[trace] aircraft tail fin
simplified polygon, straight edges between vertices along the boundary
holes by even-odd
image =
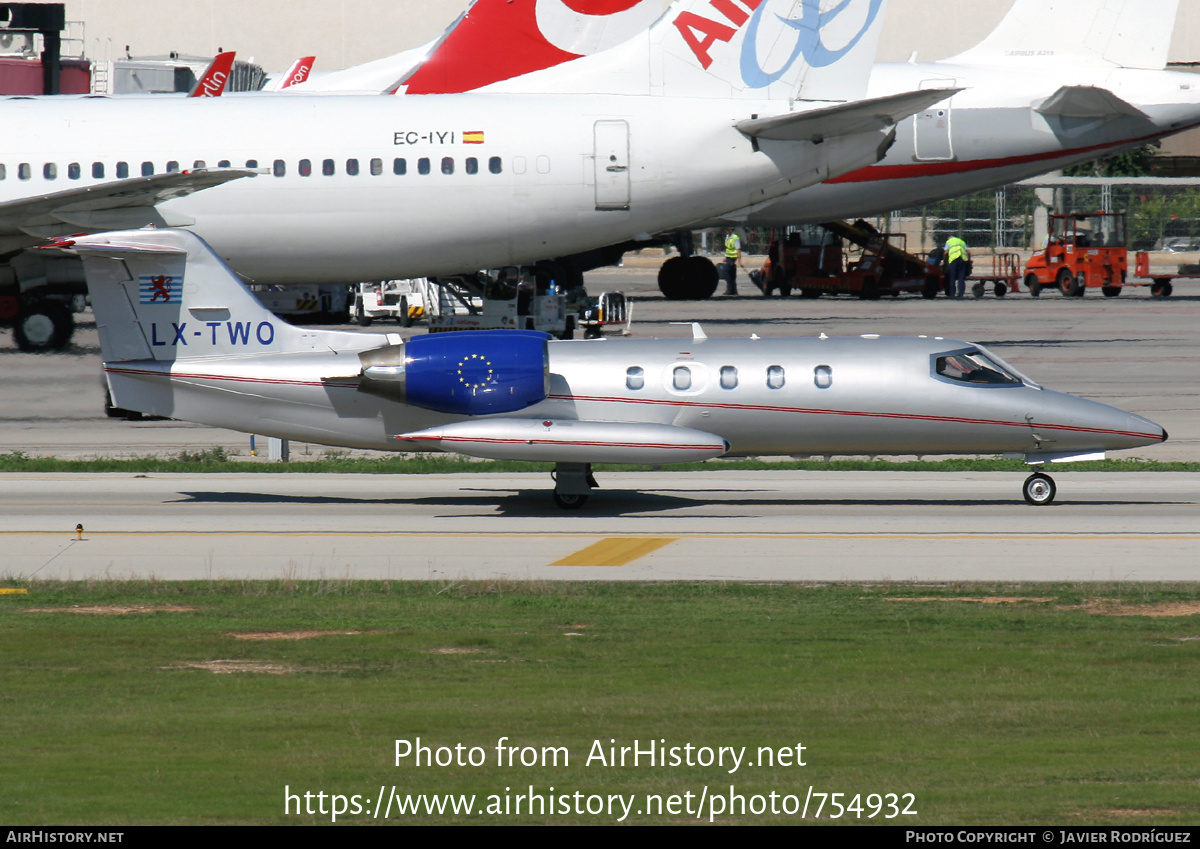
[[[281,91],[304,83],[308,78],[315,63],[316,56],[306,56],[296,60],[289,69],[270,85],[269,91]]]
[[[1035,62],[1043,64],[1080,63],[1155,70],[1164,69],[1176,19],[1178,0],[1102,0],[1090,4],[1073,0],[1016,0],[994,31],[980,43],[959,55],[943,60],[947,63],[1010,66]]]
[[[881,29],[885,0],[677,0],[651,28],[619,46],[554,67],[517,77],[484,89],[511,92],[573,91],[581,93],[655,95],[719,99],[846,101],[864,97]]]
[[[70,250],[81,257],[106,363],[138,360],[172,361],[268,353],[289,353],[342,347],[356,349],[382,344],[380,335],[301,329],[284,322],[264,307],[202,239],[189,231],[168,228],[113,232],[67,238],[45,246],[49,249]]]
[[[230,77],[236,55],[234,51],[220,53],[215,57],[189,94],[189,97],[217,97],[223,93]]]
[[[405,78],[401,90],[409,94],[460,93],[611,49],[645,31],[662,13],[662,0],[616,0],[587,4],[568,4],[560,0],[474,0],[461,18],[440,39],[421,63]]]

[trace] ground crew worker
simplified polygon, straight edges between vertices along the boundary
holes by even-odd
[[[737,271],[737,266],[742,265],[740,239],[733,229],[726,229],[724,262],[726,282],[725,295],[737,295],[736,277]]]
[[[969,253],[965,242],[957,236],[952,236],[945,242],[944,255],[948,278],[947,294],[957,298],[963,298],[965,294],[965,285],[967,273],[967,262],[969,258]]]

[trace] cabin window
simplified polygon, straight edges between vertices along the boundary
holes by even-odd
[[[81,178],[82,170],[79,163],[70,163],[68,166],[68,178],[72,180],[77,180]]]
[[[206,160],[195,160],[193,163],[193,170],[202,170],[206,169]]]
[[[151,176],[154,174],[155,170],[154,166],[152,162],[147,161],[141,164],[141,176]]]
[[[723,366],[720,370],[720,384],[721,388],[728,390],[736,388],[738,384],[738,372],[736,367],[730,366]]]
[[[18,166],[18,178],[23,181],[30,180],[32,175],[31,166],[27,163],[20,163]]]
[[[475,157],[470,157],[465,160],[464,167],[466,173],[470,175],[474,175],[478,173],[478,161]]]
[[[43,177],[47,180],[55,180],[57,177],[57,165],[54,163],[45,163],[43,169]]]
[[[674,388],[679,391],[686,391],[690,389],[692,385],[692,376],[690,368],[686,366],[676,366],[672,372],[672,384]]]
[[[539,174],[548,174],[550,171],[550,161],[549,156],[541,155],[536,158],[536,169]]]
[[[785,368],[779,365],[773,365],[768,367],[767,372],[767,386],[771,389],[781,389],[785,384]]]
[[[832,370],[830,366],[826,365],[819,365],[814,368],[814,383],[817,388],[822,389],[828,389],[832,384]]]
[[[393,174],[401,176],[405,175],[407,172],[407,163],[405,158],[395,158],[393,162]]]
[[[418,173],[421,175],[426,175],[430,174],[431,165],[429,158],[420,158],[418,161]]]
[[[629,367],[626,372],[626,387],[630,390],[639,390],[643,388],[645,383],[644,370],[640,367]]]
[[[521,156],[515,156],[512,162],[512,168],[514,173],[520,175],[525,173],[526,169],[526,158]]]
[[[0,180],[6,179],[6,167],[4,164],[0,164]]]
[[[370,172],[371,176],[380,176],[383,172],[383,164],[381,158],[372,158],[370,161]]]
[[[93,162],[91,170],[91,174],[94,179],[103,179],[105,175],[105,167],[103,163],[99,162]]]
[[[122,161],[117,163],[116,170],[117,179],[125,179],[129,177],[129,165],[125,162]]]
[[[451,175],[454,173],[455,167],[454,159],[451,157],[443,157],[441,161],[441,172],[445,175]]]
[[[998,385],[1002,386],[1021,385],[1022,381],[976,349],[956,353],[937,356],[935,360],[935,373],[941,377],[957,382],[982,385]]]
[[[498,174],[502,173],[502,162],[500,157],[489,157],[489,171],[493,174]]]
[[[355,158],[351,158],[346,161],[346,173],[350,176],[357,176],[359,173],[359,161]]]
[[[218,162],[218,168],[230,168],[231,164],[230,160],[222,160]]]
[[[322,165],[322,174],[325,176],[331,176],[335,174],[335,164],[333,159],[324,159]]]
[[[312,164],[310,159],[301,159],[298,164],[298,172],[300,176],[305,177],[311,176],[312,172]]]
[[[169,161],[166,166],[166,171],[169,173],[176,173],[180,171],[180,167],[178,161]]]
[[[284,160],[275,160],[273,163],[272,172],[275,177],[282,177],[286,176],[286,165]]]
[[[250,159],[246,161],[245,166],[248,169],[256,169],[259,167],[258,160],[254,159]]]

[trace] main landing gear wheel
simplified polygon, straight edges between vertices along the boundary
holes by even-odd
[[[554,499],[555,503],[560,509],[569,510],[574,510],[582,508],[590,496],[579,494],[569,494],[554,492]]]
[[[41,352],[64,349],[68,344],[74,332],[74,318],[66,304],[52,300],[43,300],[23,309],[14,322],[13,331],[14,340],[20,350],[28,352]]]
[[[1047,475],[1041,472],[1030,475],[1023,484],[1023,492],[1024,498],[1029,505],[1042,506],[1050,504],[1056,496],[1056,486],[1053,480]]]

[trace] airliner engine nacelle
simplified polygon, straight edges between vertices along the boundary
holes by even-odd
[[[358,390],[434,411],[458,415],[483,415],[516,412],[543,401],[548,394],[549,380],[548,334],[534,331],[501,330],[444,333],[413,337],[401,345],[388,346],[361,353],[362,371]]]

